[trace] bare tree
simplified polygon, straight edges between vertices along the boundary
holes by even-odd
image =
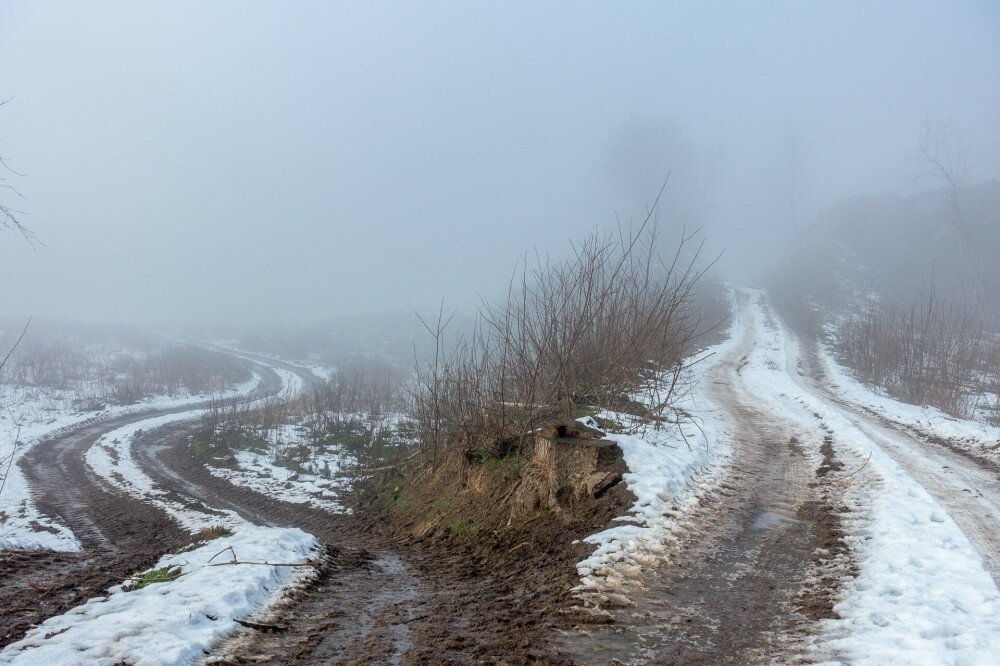
[[[0,199],[0,228],[13,229],[20,233],[25,240],[33,246],[39,242],[38,237],[22,223],[21,218],[25,213],[9,205],[4,201]],[[22,174],[13,169],[8,159],[0,153],[0,189],[4,190],[15,198],[26,199],[9,181],[9,176],[23,177]],[[9,102],[12,98],[0,100],[0,107]]]
[[[38,239],[21,222],[18,216],[24,213],[7,205],[0,199],[0,228],[13,229],[19,232],[29,244],[33,244]],[[8,182],[7,174],[22,176],[11,167],[6,159],[0,153],[0,188],[23,199],[23,195]],[[0,465],[6,463],[0,478],[0,493],[2,491],[11,467],[16,456],[21,427],[19,423],[17,429],[8,460],[0,461]],[[13,354],[23,339],[30,323],[30,318],[22,332],[0,362],[0,374]],[[0,100],[0,107],[9,102],[10,98]]]
[[[921,142],[917,149],[920,170],[917,176],[935,180],[943,184],[948,191],[950,222],[954,229],[968,238],[969,233],[963,213],[960,196],[968,174],[968,165],[959,137],[951,124],[940,119],[932,118],[928,113],[923,120]]]
[[[918,178],[930,179],[944,186],[947,200],[946,225],[973,273],[973,290],[976,301],[981,304],[984,299],[985,283],[979,251],[963,206],[962,197],[968,174],[968,163],[959,135],[950,122],[926,114],[922,123],[922,136],[916,151],[918,167]]]

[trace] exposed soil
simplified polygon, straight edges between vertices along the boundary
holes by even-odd
[[[840,474],[844,466],[836,456],[831,435],[826,435],[820,448],[823,460],[815,473],[817,481],[813,486],[819,494],[819,499],[805,501],[799,511],[799,518],[812,524],[814,528],[814,545],[811,576],[805,585],[799,600],[798,612],[813,621],[838,617],[834,610],[844,580],[855,577],[858,573],[857,564],[846,538],[845,521],[850,510],[842,502],[844,484],[849,482],[851,473]]]
[[[741,663],[780,659],[815,620],[830,617],[849,554],[843,535],[834,485],[825,478],[842,472],[831,440],[801,432],[753,409],[737,387],[743,349],[713,377],[733,424],[738,423],[735,461],[726,478],[691,517],[690,537],[657,566],[648,569],[630,592],[634,605],[598,617],[575,608],[576,564],[593,550],[580,539],[607,527],[636,500],[623,484],[559,511],[542,511],[512,521],[509,499],[524,466],[515,458],[468,469],[463,474],[418,474],[357,515],[332,514],[306,505],[285,503],[211,475],[190,450],[188,438],[196,425],[180,423],[147,433],[133,444],[134,459],[161,488],[202,511],[233,510],[256,524],[301,527],[323,543],[319,564],[273,605],[220,646],[208,661],[221,664],[364,663],[461,664],[608,663],[615,659],[661,663]],[[33,623],[85,601],[191,539],[160,511],[108,489],[86,472],[83,454],[95,438],[128,420],[88,425],[39,444],[21,461],[43,511],[72,528],[84,545],[82,554],[0,552],[0,624],[4,645],[21,636]]]
[[[928,434],[918,429],[897,424],[864,407],[850,403],[831,390],[824,381],[823,365],[814,341],[800,340],[797,380],[802,386],[825,401],[831,409],[836,410],[876,444],[940,502],[981,554],[994,580],[1000,585],[1000,476],[995,465],[974,455],[962,446]]]
[[[54,615],[62,613],[92,598],[104,595],[107,589],[135,573],[149,568],[164,554],[190,543],[192,537],[162,511],[106,485],[89,470],[84,459],[87,450],[101,436],[110,431],[147,418],[188,411],[192,406],[142,412],[109,419],[97,418],[57,433],[33,446],[18,462],[30,486],[38,509],[53,520],[69,527],[81,544],[81,553],[62,553],[40,550],[0,550],[0,648],[18,640],[32,627]],[[263,390],[274,393],[280,385],[276,374],[262,368]]]
[[[396,499],[373,510],[366,520],[414,561],[423,577],[446,582],[421,599],[410,626],[414,646],[406,656],[407,663],[561,663],[569,661],[555,642],[561,632],[570,629],[577,618],[571,610],[576,602],[570,589],[579,583],[576,564],[594,549],[579,540],[609,526],[614,518],[623,514],[636,499],[624,484],[615,485],[597,499],[592,498],[554,512],[545,511],[511,522],[511,505],[500,498],[509,497],[515,479],[473,468],[465,474],[466,483],[453,481],[462,475],[447,473],[425,474],[400,489]]]
[[[190,536],[159,510],[104,486],[87,471],[82,457],[91,444],[105,432],[145,417],[134,416],[89,424],[35,445],[19,462],[32,487],[39,510],[70,528],[81,542],[82,553],[57,553],[39,550],[20,551],[0,550],[0,647],[20,639],[31,627],[49,617],[66,611],[90,598],[104,594],[106,589],[133,574],[151,567],[162,554],[190,542]]]
[[[743,372],[750,350],[759,342],[747,331],[739,333],[744,343],[717,366],[706,379],[733,426],[734,454],[726,476],[686,519],[686,537],[622,595],[628,600],[625,607],[611,609],[614,625],[581,625],[561,637],[560,646],[572,658],[587,663],[608,663],[617,658],[627,663],[772,663],[798,660],[801,637],[812,632],[816,620],[829,616],[844,579],[844,561],[851,557],[843,538],[835,492],[816,480],[841,469],[830,442],[822,441],[819,427],[810,432],[758,409],[752,391],[743,385]]]

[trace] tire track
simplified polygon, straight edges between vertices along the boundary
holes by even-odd
[[[206,402],[163,409],[153,409],[110,418],[95,418],[73,427],[62,429],[37,443],[17,461],[32,490],[33,498],[39,511],[71,529],[81,544],[81,551],[73,553],[12,550],[0,551],[0,648],[19,639],[34,625],[104,593],[106,589],[134,573],[151,567],[163,553],[177,549],[190,541],[190,535],[164,512],[108,485],[87,467],[84,457],[88,449],[102,436],[114,430],[149,418],[181,413],[204,407]],[[276,393],[281,384],[273,371],[259,370],[264,392]]]
[[[941,503],[977,549],[993,579],[1000,586],[1000,472],[993,465],[962,452],[960,447],[919,431],[915,432],[842,398],[824,383],[823,365],[815,342],[800,343],[801,351],[793,378],[806,390],[821,399],[832,410],[837,411],[877,445]]]
[[[631,663],[755,663],[793,659],[800,639],[811,630],[813,622],[829,615],[839,578],[816,578],[836,549],[830,547],[844,536],[828,492],[821,492],[817,479],[824,462],[834,458],[820,454],[820,437],[754,406],[759,400],[745,383],[742,372],[749,354],[760,344],[750,323],[745,294],[741,296],[743,330],[733,331],[742,342],[702,380],[712,389],[714,402],[724,410],[733,432],[733,461],[715,492],[692,517],[686,540],[676,546],[660,566],[644,573],[638,590],[629,593],[635,606],[614,611],[615,625],[588,629],[588,637],[567,636],[566,652],[583,663],[605,663],[616,658]]]

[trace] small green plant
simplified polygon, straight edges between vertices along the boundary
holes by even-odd
[[[503,480],[509,480],[517,478],[520,474],[524,467],[528,464],[529,460],[526,456],[519,454],[513,454],[500,457],[489,455],[484,453],[480,459],[480,464],[485,472],[494,479]]]
[[[595,416],[594,418],[601,430],[612,433],[625,431],[625,426],[615,419]]]
[[[173,566],[149,570],[135,576],[131,579],[132,583],[128,589],[133,591],[142,589],[150,584],[168,582],[175,580],[180,577],[182,571],[177,565]]]
[[[446,497],[442,498],[439,498],[433,501],[431,505],[432,510],[438,513],[443,513],[447,509],[451,502],[451,498]]]
[[[403,492],[399,491],[392,494],[390,498],[391,502],[393,508],[401,510],[411,508],[414,504],[413,500]]]
[[[457,535],[458,534],[466,533],[475,531],[474,523],[471,519],[465,518],[457,518],[448,524],[448,530],[452,533]]]
[[[178,553],[183,553],[190,552],[210,541],[215,539],[232,536],[235,533],[230,529],[223,526],[214,526],[212,527],[204,528],[193,534],[194,541],[187,546],[179,550]]]
[[[203,542],[210,541],[219,538],[233,536],[234,532],[229,528],[222,526],[215,526],[207,528],[203,528],[196,533],[195,534],[196,539]]]

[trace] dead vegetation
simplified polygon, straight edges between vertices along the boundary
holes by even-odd
[[[692,385],[689,360],[708,332],[701,306],[699,248],[692,235],[684,234],[664,259],[653,212],[637,231],[607,236],[593,233],[564,260],[527,259],[501,300],[483,302],[474,330],[451,345],[444,342],[449,320],[443,311],[425,326],[435,342],[431,356],[417,364],[416,380],[409,389],[417,443],[403,465],[386,465],[380,477],[371,477],[374,500],[363,505],[374,514],[372,522],[396,538],[429,548],[436,558],[471,555],[487,571],[532,571],[565,585],[543,614],[553,613],[566,602],[577,575],[574,566],[591,548],[578,540],[607,526],[614,517],[622,515],[636,498],[620,480],[627,469],[620,447],[574,419],[585,416],[605,416],[589,423],[610,428],[673,427],[686,417],[676,405]],[[629,414],[617,422],[611,413]]]
[[[990,329],[982,312],[972,303],[955,298],[941,299],[932,286],[905,305],[894,299],[870,297],[857,315],[846,318],[837,331],[836,350],[841,361],[852,368],[862,382],[882,388],[891,396],[912,404],[934,406],[955,417],[973,418],[978,410],[995,406],[1000,385],[1000,343]]]
[[[310,474],[330,479],[336,476],[347,476],[359,483],[375,474],[391,469],[411,452],[413,428],[406,414],[408,396],[403,387],[404,378],[389,365],[361,364],[333,372],[329,378],[294,400],[256,395],[215,401],[203,416],[200,427],[191,440],[191,452],[217,466],[235,466],[235,454],[243,450],[265,455],[270,462],[298,474]]]
[[[31,326],[31,334],[22,340],[17,354],[10,358],[4,370],[4,382],[23,387],[74,391],[77,395],[77,409],[98,410],[105,406],[133,404],[154,395],[201,394],[221,391],[252,378],[248,366],[232,356],[194,346],[170,343],[133,332],[113,330],[81,325],[74,326],[37,322]],[[12,329],[0,334],[0,340],[13,336],[16,332]]]
[[[577,417],[581,409],[631,412],[647,423],[662,420],[689,387],[686,361],[704,328],[693,290],[704,272],[696,267],[699,253],[692,235],[683,235],[671,256],[662,259],[652,212],[637,232],[606,236],[595,233],[575,247],[567,260],[526,259],[521,271],[510,281],[506,299],[483,303],[475,329],[448,351],[438,342],[434,356],[418,367],[418,380],[413,392],[413,407],[423,461],[436,466],[443,457],[459,449],[469,461],[512,454],[521,450],[525,435],[550,421]],[[449,321],[442,315],[426,329],[439,342]]]

